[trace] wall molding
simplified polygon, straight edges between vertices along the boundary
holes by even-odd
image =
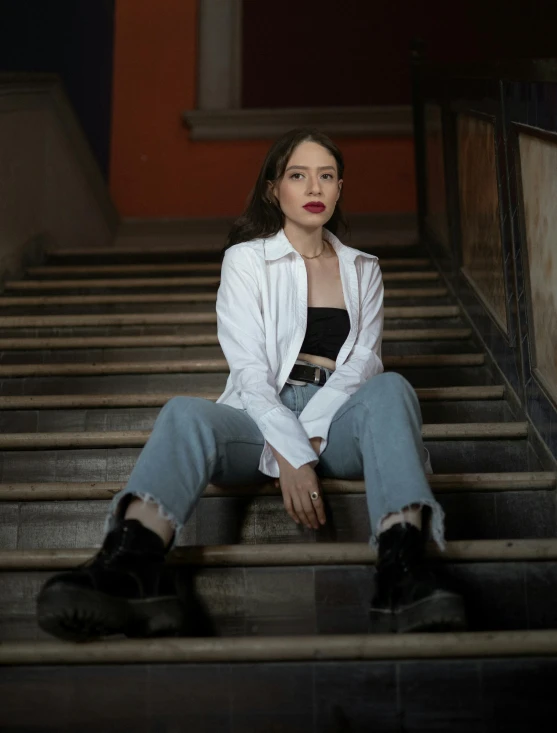
[[[413,137],[411,105],[264,109],[242,108],[242,22],[243,0],[199,0],[198,53],[198,77],[196,109],[183,111],[182,120],[190,131],[190,140],[273,139],[296,127],[314,126],[333,137]]]
[[[390,106],[334,107],[310,108],[190,110],[183,112],[182,119],[190,130],[190,139],[195,140],[273,139],[296,127],[314,126],[333,137],[413,137],[412,116],[411,105]]]

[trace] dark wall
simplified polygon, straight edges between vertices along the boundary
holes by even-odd
[[[68,95],[105,177],[108,173],[111,107],[114,16],[114,0],[0,0],[0,72],[51,72],[60,74]]]
[[[278,0],[274,2],[244,0],[243,40],[243,107],[267,107],[410,104],[409,48],[413,38],[420,37],[425,41],[428,58],[435,61],[468,61],[489,59],[557,56],[557,0],[464,0],[458,3],[445,0],[321,0],[315,3],[304,3],[299,0]]]

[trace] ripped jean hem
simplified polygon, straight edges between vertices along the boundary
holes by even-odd
[[[431,517],[429,525],[429,539],[433,539],[438,548],[443,552],[446,548],[446,543],[444,537],[445,514],[440,504],[434,499],[428,498],[409,502],[403,507],[389,511],[379,518],[375,525],[374,529],[368,543],[375,549],[377,549],[381,525],[384,519],[391,514],[395,513],[399,513],[409,506],[417,504],[422,511],[425,505],[431,509]],[[411,523],[404,521],[400,522],[404,526]]]
[[[108,514],[105,520],[104,529],[105,536],[110,531],[116,527],[119,520],[123,520],[126,509],[131,499],[137,498],[146,503],[150,503],[155,504],[158,508],[158,516],[163,519],[170,522],[175,530],[171,541],[166,549],[169,551],[175,547],[179,534],[183,528],[184,524],[178,521],[171,511],[166,508],[160,500],[147,492],[127,492],[116,495],[111,503]],[[126,500],[126,506],[122,505]]]

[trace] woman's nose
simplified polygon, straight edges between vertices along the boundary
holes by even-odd
[[[321,184],[320,180],[318,176],[314,177],[309,176],[308,181],[308,193],[321,193]]]

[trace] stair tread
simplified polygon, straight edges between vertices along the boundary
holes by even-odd
[[[113,445],[134,447],[144,445],[151,433],[151,430],[130,430],[78,431],[73,430],[66,432],[30,432],[4,433],[0,435],[0,449],[6,450],[12,448],[17,449],[55,447],[64,448]],[[528,432],[528,423],[523,420],[499,423],[432,423],[422,426],[422,437],[427,440],[485,438],[513,438],[526,437]]]
[[[557,485],[557,474],[553,472],[538,472],[445,474],[429,474],[428,478],[430,485],[435,492],[478,491],[505,491],[542,490],[555,489]],[[119,491],[125,487],[125,482],[31,482],[29,483],[0,483],[0,501],[16,501],[73,500],[84,499],[97,500],[110,499]],[[213,484],[206,486],[204,497],[265,496],[280,496],[280,490],[271,481],[263,484],[228,487],[224,488]],[[364,480],[331,479],[323,479],[321,485],[326,495],[365,494]]]
[[[112,274],[174,272],[189,272],[199,270],[214,272],[220,272],[222,263],[218,262],[183,262],[149,263],[114,265],[107,264],[86,266],[80,265],[46,265],[27,268],[26,274],[31,278],[47,277],[53,275],[81,275]],[[431,266],[431,260],[427,258],[380,258],[381,268],[408,267],[426,267]]]
[[[203,276],[136,278],[131,277],[123,279],[109,278],[66,280],[7,280],[4,284],[5,290],[56,290],[102,288],[173,287],[191,286],[218,285],[220,281],[220,276],[207,275]],[[439,272],[432,270],[412,271],[387,272],[383,273],[383,282],[402,281],[432,281],[441,279]]]
[[[216,302],[216,292],[170,293],[163,290],[157,293],[110,295],[97,294],[89,295],[22,296],[0,297],[0,307],[30,305],[34,306],[51,305],[91,305],[128,303],[132,304],[163,303]],[[447,296],[448,292],[447,288],[437,286],[428,288],[386,288],[384,294],[385,299],[396,298],[434,298]]]
[[[0,646],[0,665],[41,664],[89,664],[206,662],[351,660],[376,659],[433,659],[491,657],[528,657],[557,655],[557,629],[509,631],[370,635],[362,634],[216,638],[130,639],[91,642],[86,644],[72,644],[56,641],[24,642],[3,642]]]
[[[74,246],[66,247],[54,242],[45,244],[43,252],[49,257],[83,257],[94,256],[97,261],[100,257],[131,256],[159,257],[169,255],[180,255],[184,256],[201,255],[207,259],[211,256],[219,257],[222,250],[221,238],[226,236],[233,219],[223,225],[219,225],[219,229],[212,233],[216,239],[211,238],[207,240],[207,221],[203,220],[194,231],[185,233],[179,228],[179,233],[182,238],[179,243],[169,243],[162,236],[155,247],[148,243],[130,242],[127,237],[135,235],[134,225],[129,223],[123,225],[132,229],[131,233],[125,232],[120,235],[128,243],[122,244],[119,236],[114,244],[109,246]],[[415,240],[415,224],[401,228],[369,231],[362,230],[357,223],[350,236],[358,239],[352,241],[349,247],[373,254],[371,250],[388,252],[386,259],[390,258],[393,250],[399,258],[401,249],[411,257],[419,254],[425,257],[425,251]],[[142,222],[141,227],[144,232],[146,222]],[[199,236],[204,238],[200,247]],[[160,235],[157,228],[156,235]]]
[[[0,350],[36,350],[65,349],[146,348],[196,346],[219,346],[219,341],[216,329],[209,329],[203,333],[127,335],[73,336],[44,336],[0,338]],[[386,329],[383,333],[383,342],[442,341],[459,341],[471,339],[472,330],[468,328],[420,328],[404,329]],[[68,328],[74,327],[78,324],[69,324]],[[37,328],[45,327],[37,324]],[[48,328],[55,327],[49,324]],[[99,322],[98,327],[103,327]]]
[[[40,395],[18,396],[0,396],[0,410],[29,409],[62,409],[84,407],[155,407],[163,405],[172,398],[179,395],[215,400],[221,395],[221,391],[207,391],[203,391],[177,394],[172,392],[162,393],[153,392],[149,393],[111,395],[107,394],[72,395]],[[481,386],[455,387],[421,388],[415,390],[420,401],[455,400],[500,400],[504,398],[505,392],[505,385],[493,385]]]
[[[124,325],[217,324],[217,313],[213,309],[202,312],[171,312],[149,313],[88,314],[73,315],[71,314],[43,316],[38,315],[30,316],[8,316],[0,317],[0,328],[36,328],[90,326],[115,326]],[[384,311],[385,319],[451,318],[460,316],[460,309],[456,306],[412,306],[408,307],[386,307]]]
[[[229,369],[226,360],[217,358],[193,359],[146,361],[142,362],[134,361],[84,364],[78,363],[26,364],[0,365],[0,377],[29,376],[99,375],[104,374],[152,374],[175,373],[210,373],[219,372],[228,373]],[[463,354],[405,355],[393,355],[383,358],[383,365],[387,368],[449,366],[482,366],[485,362],[485,355],[481,353],[462,353]]]
[[[168,557],[170,564],[204,567],[260,567],[283,566],[346,565],[365,565],[374,564],[377,552],[366,542],[320,542],[316,543],[272,543],[192,546],[175,548]],[[557,560],[557,538],[460,540],[447,542],[445,550],[441,551],[431,543],[428,547],[428,556],[444,562],[507,562],[537,560]],[[47,569],[53,570],[76,567],[86,562],[98,551],[94,548],[80,548],[0,550],[0,570]]]

